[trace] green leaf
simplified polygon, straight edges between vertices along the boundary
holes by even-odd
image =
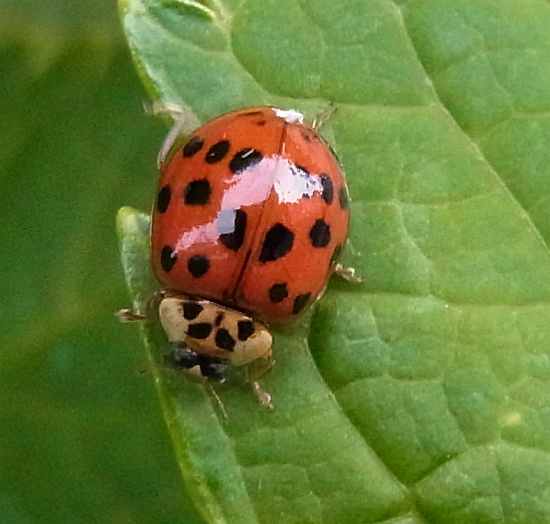
[[[280,0],[154,2],[150,0],[122,1],[123,23],[138,69],[155,100],[183,105],[199,122],[244,105],[271,104],[303,110],[310,119],[332,103],[336,110],[322,131],[338,153],[347,174],[352,201],[352,228],[344,260],[366,278],[361,288],[334,281],[308,317],[297,324],[275,330],[276,367],[261,383],[274,396],[275,412],[264,411],[245,387],[217,391],[228,415],[225,420],[211,392],[161,366],[164,338],[154,321],[145,332],[155,362],[161,398],[182,471],[201,513],[210,522],[347,522],[528,523],[550,521],[550,272],[548,199],[550,195],[550,6],[539,0],[308,1]],[[123,224],[123,245],[138,245],[130,259],[123,247],[127,266],[148,268],[147,235]],[[135,225],[146,218],[126,211],[125,216]],[[148,293],[134,283],[131,292]]]

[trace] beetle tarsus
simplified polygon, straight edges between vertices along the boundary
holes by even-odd
[[[115,312],[115,316],[120,322],[125,323],[133,322],[138,321],[144,321],[146,318],[146,316],[135,312],[130,309],[121,309]]]
[[[272,395],[265,391],[257,381],[251,382],[252,389],[254,393],[262,405],[266,408],[270,410],[274,410],[274,407],[272,403]]]
[[[356,275],[356,270],[353,268],[344,266],[341,264],[335,264],[333,271],[334,273],[343,278],[349,282],[355,284],[361,284],[363,281],[362,277]]]

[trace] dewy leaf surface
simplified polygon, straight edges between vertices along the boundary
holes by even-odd
[[[548,196],[550,189],[550,5],[540,0],[297,1],[293,0],[170,2],[128,0],[122,4],[124,27],[140,72],[155,99],[185,105],[199,122],[240,106],[268,103],[303,110],[310,118],[333,103],[336,110],[322,132],[342,158],[353,202],[351,234],[344,260],[366,278],[361,288],[335,281],[305,321],[275,332],[276,367],[262,383],[275,397],[275,413],[263,412],[245,387],[220,391],[228,417],[225,421],[208,392],[159,366],[161,396],[184,475],[204,516],[211,522],[324,522],[537,523],[550,522],[550,273]],[[154,324],[147,333],[153,356],[160,362],[163,340]],[[131,263],[147,267],[145,246]]]

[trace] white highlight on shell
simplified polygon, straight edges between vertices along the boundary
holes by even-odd
[[[290,124],[298,123],[302,124],[304,120],[304,116],[301,112],[292,109],[286,110],[281,109],[277,108],[273,108],[274,111],[277,117],[282,119],[286,121],[286,122]]]
[[[296,203],[305,196],[312,197],[315,192],[322,193],[323,189],[320,178],[312,175],[301,169],[284,157],[274,156],[263,158],[261,162],[249,169],[236,175],[229,181],[229,186],[222,197],[221,210],[232,210],[261,203],[268,198],[273,189],[277,195],[280,203]]]
[[[313,175],[301,169],[284,157],[273,156],[263,158],[258,164],[235,175],[227,182],[228,186],[223,195],[220,208],[215,219],[208,223],[200,225],[181,235],[175,247],[176,253],[198,243],[207,243],[216,242],[220,234],[229,234],[235,231],[236,210],[263,203],[268,199],[273,190],[277,196],[279,203],[297,204],[302,198],[312,198],[316,192],[321,195],[324,190],[319,176]]]
[[[280,158],[276,170],[276,175],[273,184],[273,188],[278,197],[279,203],[297,203],[303,198],[311,198],[315,192],[322,193],[323,189],[321,179],[317,176],[313,176],[289,161],[285,158]]]

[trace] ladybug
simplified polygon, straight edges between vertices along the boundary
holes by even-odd
[[[333,271],[355,281],[353,270],[340,267],[336,260],[347,238],[349,223],[348,194],[343,173],[333,152],[313,128],[304,123],[302,113],[265,106],[242,109],[216,118],[194,131],[180,147],[174,147],[174,132],[170,133],[159,156],[161,175],[152,217],[151,238],[151,257],[154,273],[166,292],[159,302],[159,317],[168,338],[174,346],[173,361],[188,369],[199,368],[202,376],[223,381],[227,367],[247,365],[263,359],[263,370],[270,368],[272,340],[266,322],[293,320],[321,294]]]

